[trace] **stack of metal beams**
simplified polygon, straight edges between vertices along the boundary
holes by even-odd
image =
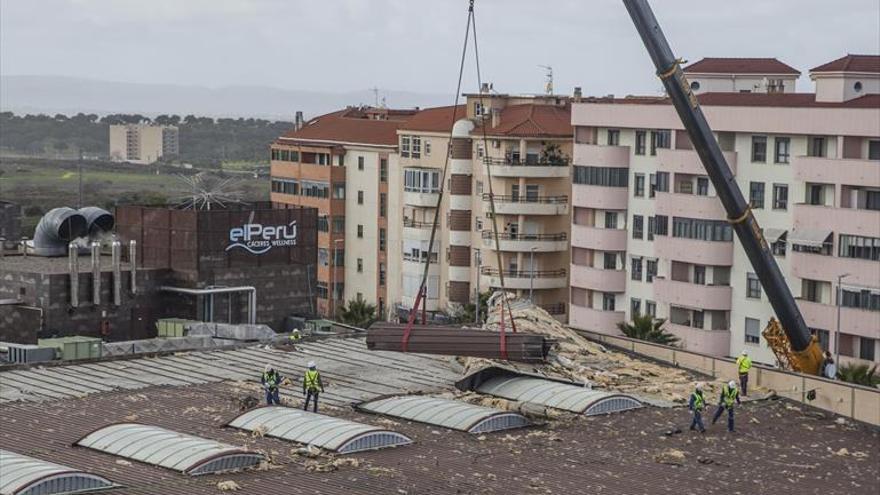
[[[491,359],[504,359],[501,346],[501,334],[497,332],[448,326],[422,325],[413,325],[407,347],[407,352],[446,355],[477,357]],[[543,363],[555,341],[540,335],[520,333],[512,333],[506,332],[506,360],[529,363]],[[382,322],[376,322],[368,329],[366,342],[369,350],[377,350],[403,352],[403,339],[406,325]]]

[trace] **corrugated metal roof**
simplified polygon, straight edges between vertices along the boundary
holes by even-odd
[[[399,433],[369,425],[287,407],[269,406],[251,410],[230,421],[228,426],[250,431],[260,430],[265,436],[274,437],[314,446],[344,454],[410,444],[412,440],[408,437]]]
[[[0,495],[49,495],[90,492],[115,487],[112,482],[105,478],[80,471],[64,466],[52,463],[6,450],[0,450]]]
[[[200,475],[253,467],[266,459],[263,455],[211,440],[176,432],[159,427],[134,423],[120,423],[101,428],[87,435],[75,443],[77,445],[126,458],[182,472],[191,475]]]
[[[517,401],[589,415],[604,414],[643,407],[641,402],[632,396],[590,389],[575,385],[526,376],[499,376],[485,381],[476,388],[477,392]]]
[[[399,396],[379,399],[359,404],[356,409],[368,412],[386,415],[472,433],[482,433],[529,426],[530,422],[522,415],[458,401],[428,396]]]

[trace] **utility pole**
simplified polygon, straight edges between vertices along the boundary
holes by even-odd
[[[835,337],[835,364],[839,370],[840,364],[839,362],[840,358],[840,343],[841,321],[841,304],[842,290],[841,285],[842,279],[850,276],[849,272],[845,274],[842,274],[837,277],[837,319]]]

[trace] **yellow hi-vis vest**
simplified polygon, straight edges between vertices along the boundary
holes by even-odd
[[[694,411],[702,411],[704,407],[704,398],[702,393],[697,392],[693,392],[693,396],[694,400],[693,407]]]
[[[319,391],[319,372],[316,370],[306,370],[304,377],[304,389],[312,391]]]
[[[736,361],[738,368],[739,373],[742,374],[748,373],[752,365],[752,362],[749,356],[740,356]]]
[[[724,384],[722,390],[722,395],[724,404],[728,407],[732,407],[734,404],[738,395],[738,388],[731,388],[726,384]]]

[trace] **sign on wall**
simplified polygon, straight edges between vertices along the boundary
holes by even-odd
[[[264,254],[275,248],[296,246],[297,238],[297,223],[295,219],[287,225],[268,226],[253,222],[247,223],[240,227],[236,227],[229,230],[229,243],[224,251],[235,249],[243,249],[253,254],[259,255]]]

